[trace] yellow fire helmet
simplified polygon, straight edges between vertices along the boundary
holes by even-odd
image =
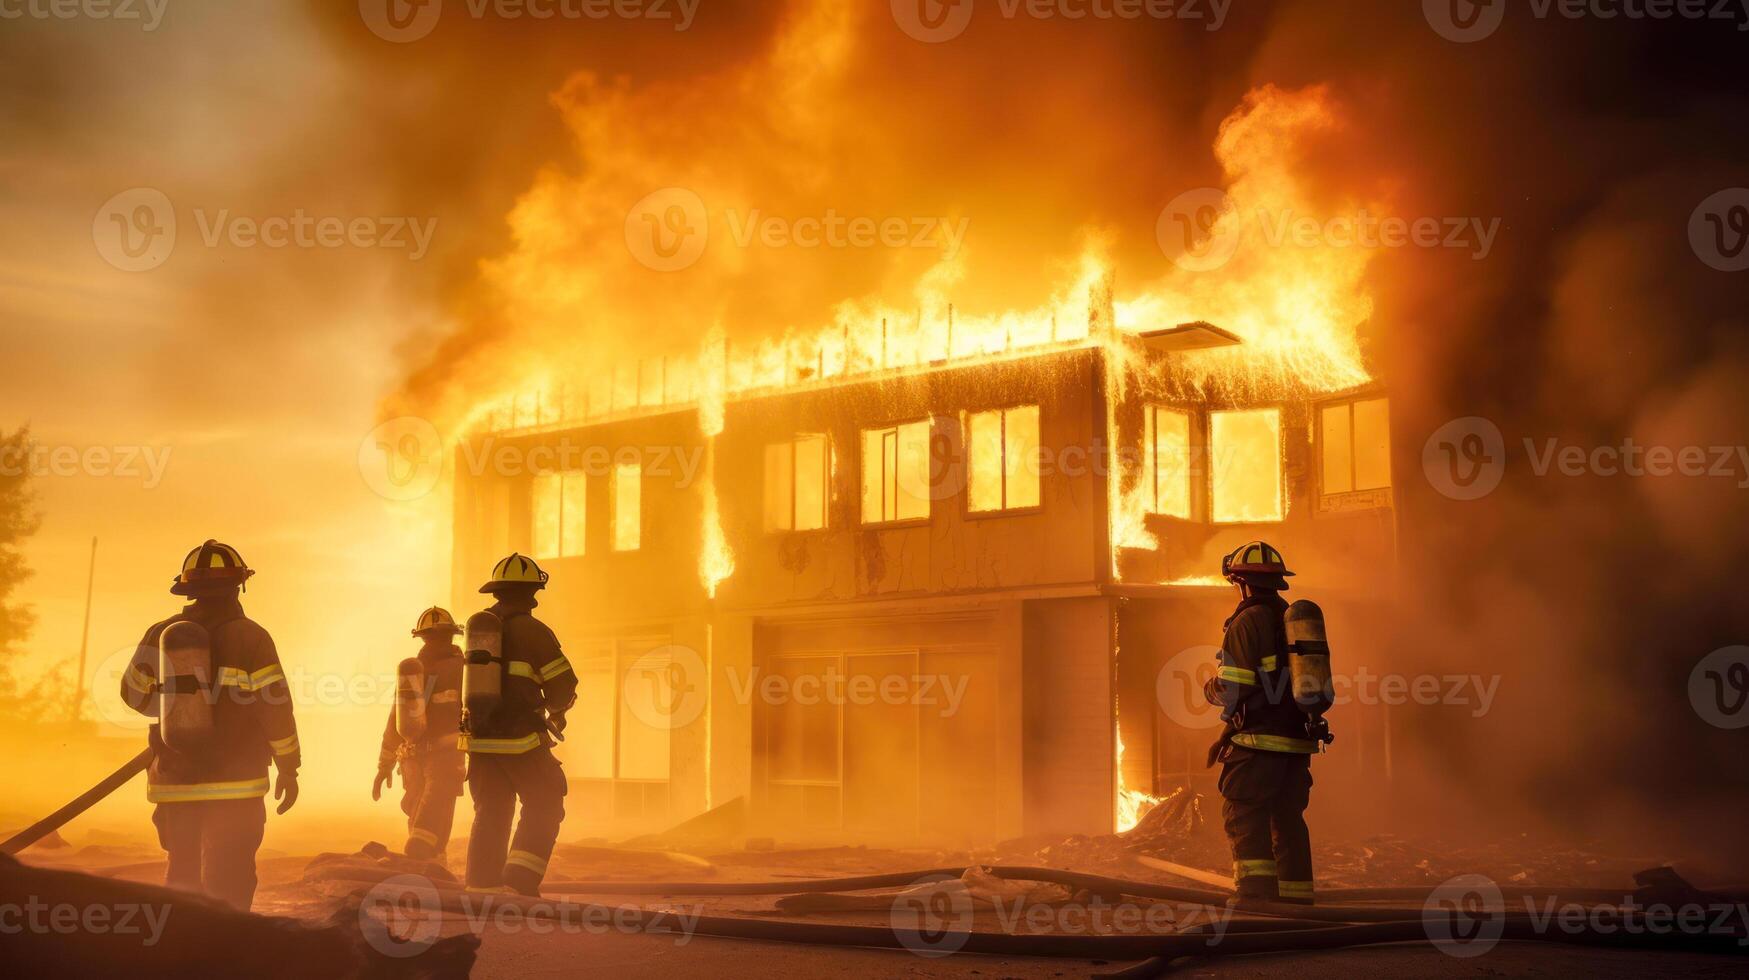
[[[545,588],[548,576],[533,560],[513,552],[494,566],[490,580],[479,589],[483,593],[492,593],[506,586],[524,585],[531,586],[536,590]]]
[[[463,632],[448,611],[440,607],[433,606],[421,613],[411,633],[414,636],[422,636],[429,632],[455,635]]]
[[[209,586],[227,587],[240,586],[254,574],[234,547],[209,539],[185,556],[181,571],[170,588],[171,593],[182,596],[192,596],[208,590]]]
[[[1241,546],[1223,560],[1222,574],[1229,577],[1235,574],[1242,574],[1286,577],[1295,574],[1287,569],[1283,555],[1276,549],[1264,541],[1253,541]]]

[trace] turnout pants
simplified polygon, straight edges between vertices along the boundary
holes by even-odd
[[[546,746],[518,754],[470,753],[467,783],[476,809],[469,839],[466,884],[471,888],[488,888],[506,885],[523,894],[537,895],[564,816],[563,803],[567,785],[561,765]],[[511,833],[513,816],[518,799],[522,808],[513,839]]]
[[[1223,808],[1225,827],[1233,851],[1235,884],[1239,898],[1311,904],[1314,900],[1312,859],[1309,832],[1304,817],[1312,781],[1309,755],[1259,751],[1237,746],[1228,746],[1218,785],[1225,802]]]
[[[465,777],[466,758],[462,752],[453,750],[435,750],[408,755],[400,763],[403,793],[401,807],[408,818],[408,839],[403,852],[409,857],[424,860],[441,860],[450,839],[457,799],[462,794]]]
[[[249,910],[257,883],[255,856],[264,834],[265,806],[262,797],[245,799],[174,802],[157,804],[153,817],[161,845],[169,856],[165,885],[187,891],[202,892],[241,910]]]

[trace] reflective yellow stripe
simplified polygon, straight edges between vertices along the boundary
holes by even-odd
[[[1234,860],[1234,879],[1240,879],[1253,876],[1277,876],[1277,863],[1271,859],[1254,860]]]
[[[271,740],[269,744],[275,755],[284,756],[299,752],[299,741],[296,733],[283,739]]]
[[[264,776],[258,779],[238,781],[188,784],[148,784],[147,802],[158,803],[184,802],[208,800],[228,800],[257,798],[265,796],[269,788],[269,780]]]
[[[544,683],[571,671],[572,667],[566,658],[561,655],[540,669],[540,680]]]
[[[466,751],[490,754],[519,754],[539,747],[540,739],[538,734],[532,733],[521,738],[511,739],[493,739],[462,735],[457,738],[458,748]]]
[[[506,869],[511,866],[518,866],[533,872],[538,875],[545,875],[548,865],[548,861],[530,852],[512,849],[508,854],[506,860]]]
[[[130,688],[141,694],[150,695],[155,688],[153,675],[149,673],[140,665],[132,666],[125,676],[125,681]]]
[[[221,667],[218,672],[216,684],[221,687],[232,686],[246,692],[260,691],[274,681],[284,681],[284,675],[280,665],[271,665],[252,673],[236,667]]]
[[[438,843],[438,838],[434,833],[418,828],[414,828],[409,831],[410,839],[417,840],[434,846]]]
[[[1241,733],[1233,736],[1231,740],[1234,744],[1263,751],[1302,754],[1312,754],[1318,752],[1318,744],[1310,740],[1265,734]]]
[[[506,662],[507,672],[512,676],[519,676],[538,682],[538,677],[533,667],[527,662],[516,660],[510,660]]]
[[[1265,673],[1274,671],[1278,665],[1278,659],[1277,655],[1269,655],[1262,658],[1260,665],[1260,670]]]
[[[1314,886],[1312,881],[1293,881],[1279,880],[1278,885],[1279,896],[1293,898],[1314,898]]]
[[[1255,686],[1257,682],[1257,676],[1255,672],[1242,668],[1222,666],[1217,672],[1220,679],[1236,683]]]

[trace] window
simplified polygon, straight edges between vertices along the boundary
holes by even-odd
[[[552,558],[582,556],[585,552],[587,478],[582,471],[538,473],[533,479],[531,508],[532,528],[532,551],[536,557]]]
[[[862,523],[870,524],[928,518],[929,514],[930,467],[929,462],[930,423],[925,420],[863,432],[862,459]]]
[[[639,549],[641,545],[641,464],[637,463],[615,464],[612,470],[612,541],[614,551],[630,551]]]
[[[1190,452],[1190,417],[1187,413],[1151,406],[1146,411],[1146,455],[1151,482],[1153,513],[1187,520],[1191,517]]]
[[[827,437],[823,434],[803,435],[793,441],[767,446],[765,458],[765,523],[767,531],[814,530],[825,528],[827,520],[829,457]]]
[[[1276,521],[1282,520],[1281,451],[1280,412],[1274,409],[1210,413],[1211,502],[1212,520],[1222,523]]]
[[[1037,405],[969,414],[966,427],[968,494],[968,508],[975,513],[1039,506],[1040,501],[1039,430],[1040,410]]]
[[[1389,413],[1387,399],[1380,398],[1326,406],[1321,411],[1322,447],[1322,492],[1327,495],[1383,489],[1391,486],[1389,450]]]

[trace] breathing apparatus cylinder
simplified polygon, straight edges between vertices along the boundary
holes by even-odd
[[[417,658],[407,658],[398,665],[395,701],[395,722],[397,733],[408,742],[416,741],[423,737],[427,728],[427,707],[425,699],[425,678],[423,666]]]
[[[1300,600],[1291,604],[1284,615],[1289,655],[1290,676],[1294,699],[1303,712],[1316,719],[1330,709],[1334,696],[1329,646],[1322,611],[1318,605],[1308,600]]]
[[[210,635],[204,627],[194,622],[176,622],[162,630],[159,641],[160,715],[160,736],[168,747],[180,752],[199,752],[210,746],[213,734],[212,659]]]
[[[466,624],[464,640],[465,651],[462,690],[465,721],[488,717],[501,703],[503,682],[502,623],[498,616],[488,610],[471,615]]]

